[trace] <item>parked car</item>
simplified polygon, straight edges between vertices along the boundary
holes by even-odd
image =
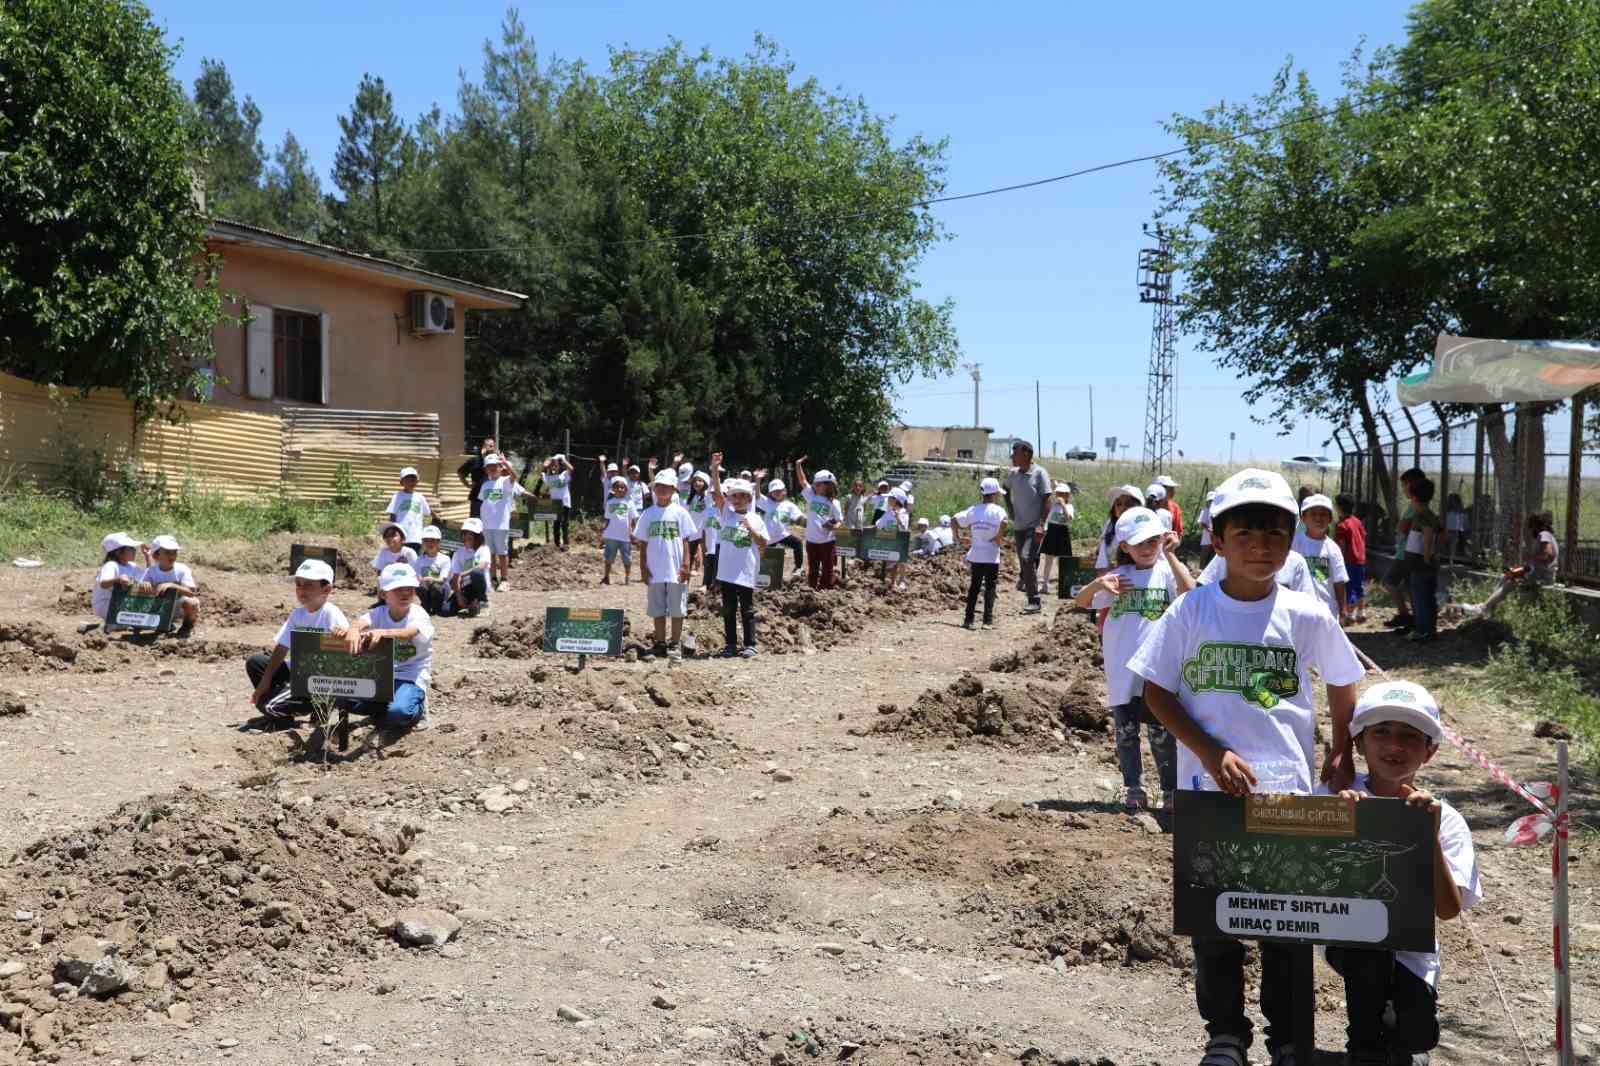
[[[1327,473],[1338,473],[1341,469],[1341,462],[1326,456],[1298,455],[1281,461],[1282,466],[1290,470],[1313,471]]]
[[[1093,461],[1097,459],[1097,453],[1092,450],[1078,448],[1074,448],[1064,452],[1061,458],[1068,460],[1083,461]]]

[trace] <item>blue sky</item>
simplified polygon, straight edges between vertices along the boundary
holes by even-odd
[[[610,46],[655,47],[671,37],[724,54],[742,54],[761,31],[790,51],[799,73],[864,98],[902,134],[948,139],[948,193],[959,193],[1036,178],[1171,147],[1162,120],[1261,91],[1290,55],[1328,93],[1335,91],[1340,64],[1364,37],[1370,46],[1397,42],[1403,36],[1406,5],[1389,0],[1359,0],[1313,5],[1277,1],[996,4],[815,2],[801,6],[748,3],[552,2],[521,9],[541,53],[603,66]],[[918,271],[923,295],[935,301],[951,296],[966,360],[982,365],[982,421],[1002,433],[1035,436],[1034,381],[1043,382],[1041,439],[1061,446],[1090,443],[1088,389],[1093,386],[1095,446],[1115,434],[1138,456],[1142,437],[1151,312],[1135,298],[1135,262],[1158,182],[1152,164],[1143,164],[1031,190],[939,208],[952,239],[935,248]],[[328,188],[339,114],[347,110],[363,71],[383,75],[403,116],[415,117],[436,102],[453,111],[461,71],[477,78],[485,39],[496,38],[506,8],[501,4],[284,0],[261,6],[194,0],[155,0],[154,19],[182,49],[175,72],[191,86],[203,56],[224,60],[241,95],[252,95],[264,113],[263,138],[270,152],[288,128],[307,147]],[[1178,447],[1191,456],[1225,460],[1233,430],[1237,457],[1275,457],[1319,448],[1330,433],[1326,423],[1299,424],[1288,436],[1251,420],[1240,382],[1179,341]],[[959,370],[955,378],[913,382],[902,391],[901,414],[916,424],[971,423],[973,383]]]

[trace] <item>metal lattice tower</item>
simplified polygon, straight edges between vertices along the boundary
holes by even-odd
[[[1140,303],[1153,304],[1153,311],[1143,451],[1143,465],[1151,475],[1164,472],[1170,467],[1176,434],[1175,401],[1176,354],[1173,307],[1171,235],[1159,224],[1154,227],[1144,226],[1144,232],[1157,240],[1157,247],[1141,249],[1138,260],[1138,286]]]

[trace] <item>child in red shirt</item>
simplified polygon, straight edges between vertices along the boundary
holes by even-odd
[[[1354,514],[1355,500],[1350,494],[1342,493],[1335,498],[1340,518],[1334,530],[1335,540],[1344,556],[1349,578],[1341,620],[1342,624],[1366,622],[1364,583],[1366,572],[1366,531],[1362,520]]]

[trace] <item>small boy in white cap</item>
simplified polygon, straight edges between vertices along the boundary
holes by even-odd
[[[469,518],[462,523],[461,536],[463,548],[452,555],[447,597],[439,614],[448,617],[464,614],[468,617],[476,617],[489,600],[490,577],[492,565],[492,555],[485,541],[484,528],[480,518]]]
[[[1199,542],[1201,549],[1200,565],[1203,569],[1210,564],[1215,555],[1212,542],[1210,505],[1216,494],[1215,490],[1208,490],[1205,495],[1204,504],[1195,519],[1201,530]]]
[[[932,532],[929,519],[925,517],[921,517],[916,520],[915,527],[916,531],[911,539],[910,548],[910,555],[914,558],[930,558],[942,551],[943,544],[939,537]]]
[[[1315,667],[1325,683],[1331,720],[1332,757],[1322,766],[1322,780],[1338,790],[1352,782],[1350,723],[1363,670],[1341,628],[1314,595],[1282,587],[1276,579],[1289,553],[1299,507],[1281,474],[1247,467],[1224,481],[1212,503],[1214,546],[1228,567],[1221,581],[1191,590],[1162,615],[1129,661],[1128,670],[1144,679],[1144,703],[1178,742],[1177,788],[1219,790],[1239,797],[1251,793],[1311,793],[1316,717],[1310,670]],[[1244,944],[1234,938],[1195,936],[1196,1000],[1209,1037],[1203,1062],[1210,1066],[1246,1066],[1253,1028],[1245,1012]],[[1294,1026],[1294,948],[1261,942],[1261,1010],[1267,1021],[1266,1044],[1275,1066],[1292,1063],[1298,1035]]]
[[[620,556],[624,571],[624,584],[631,582],[632,531],[641,511],[631,498],[627,479],[613,474],[609,479],[608,488],[609,495],[605,499],[602,532],[604,568],[601,584],[610,584],[614,562]]]
[[[508,589],[511,519],[516,507],[516,499],[529,493],[510,473],[510,467],[500,455],[491,455],[484,459],[486,481],[480,490],[482,531],[492,556],[490,583],[500,592]]]
[[[565,453],[557,453],[546,461],[541,470],[541,490],[548,490],[549,497],[558,510],[558,517],[552,527],[552,540],[559,551],[568,551],[570,546],[569,523],[571,504],[571,488],[574,468]]]
[[[980,502],[952,516],[956,528],[967,531],[971,542],[965,557],[971,568],[963,627],[970,630],[974,628],[978,595],[981,586],[984,600],[983,629],[992,629],[1001,550],[1009,520],[1008,512],[997,502],[1004,491],[996,478],[986,477],[979,483]]]
[[[438,527],[430,525],[423,528],[421,532],[422,549],[412,565],[419,582],[417,591],[418,601],[428,614],[436,615],[442,612],[449,593],[452,560],[450,554],[441,551],[442,533]]]
[[[1115,729],[1117,758],[1124,782],[1126,807],[1134,811],[1146,806],[1139,741],[1141,725],[1148,727],[1148,740],[1166,807],[1170,810],[1176,785],[1176,745],[1171,733],[1154,717],[1143,702],[1144,680],[1127,669],[1128,659],[1178,596],[1194,588],[1194,578],[1176,555],[1177,535],[1166,531],[1155,514],[1144,507],[1127,509],[1117,520],[1117,565],[1083,587],[1073,601],[1079,607],[1109,611],[1102,632],[1104,669]]]
[[[405,535],[404,529],[398,522],[387,520],[381,530],[382,545],[371,561],[376,575],[380,575],[390,565],[396,563],[404,563],[408,566],[413,566],[418,554],[404,543]],[[381,593],[376,603],[382,603]],[[420,544],[420,529],[417,537]]]
[[[911,515],[908,492],[896,486],[886,497],[887,509],[875,525],[877,529],[890,534],[909,532]],[[898,561],[891,567],[885,566],[882,575],[884,582],[882,592],[905,591],[907,586],[904,576],[904,563]]]
[[[1166,487],[1158,483],[1153,483],[1145,488],[1145,507],[1155,513],[1167,531],[1173,531],[1174,524],[1172,512],[1169,508],[1167,491]]]
[[[804,468],[808,456],[801,456],[795,463],[796,478],[805,504],[805,539],[807,562],[808,586],[813,589],[830,589],[834,587],[834,574],[837,560],[835,531],[843,524],[844,514],[837,497],[838,487],[834,474],[827,470],[819,470],[814,479],[808,480]]]
[[[159,596],[174,593],[181,623],[174,636],[187,640],[199,618],[200,606],[197,582],[190,567],[176,559],[182,548],[175,537],[167,533],[155,538],[149,545],[149,563],[140,578],[141,585],[147,587],[150,595]]]
[[[720,542],[715,556],[724,627],[725,647],[719,656],[751,658],[757,654],[757,640],[754,595],[762,555],[767,545],[766,524],[753,509],[754,488],[751,482],[737,477],[721,483],[716,477],[722,457],[717,453],[712,456],[713,496],[717,511],[716,533]],[[742,623],[744,640],[740,646],[736,625]]]
[[[655,503],[643,511],[634,525],[633,540],[641,546],[641,575],[647,586],[647,616],[653,620],[654,653],[676,663],[682,660],[681,639],[687,603],[689,561],[686,545],[695,528],[692,516],[677,499],[677,479],[673,470],[663,470],[654,477],[652,488]],[[670,641],[667,635],[667,621],[671,619]]]
[[[1329,533],[1334,521],[1333,501],[1325,495],[1319,493],[1306,496],[1300,503],[1302,528],[1298,528],[1291,547],[1304,558],[1317,594],[1337,620],[1341,618],[1349,576],[1341,549]]]
[[[247,675],[253,687],[251,705],[270,719],[292,719],[297,712],[310,709],[291,702],[291,670],[289,665],[292,637],[295,632],[327,633],[337,637],[346,636],[349,623],[342,611],[329,599],[334,579],[332,568],[323,560],[307,559],[294,571],[293,580],[297,604],[278,631],[270,654],[260,653],[250,656],[245,663]]]
[[[1072,486],[1063,480],[1053,483],[1053,490],[1047,515],[1045,535],[1040,547],[1041,562],[1039,572],[1038,587],[1042,594],[1049,589],[1055,559],[1072,555],[1071,530],[1076,513],[1072,498]],[[1061,595],[1066,596],[1064,588]]]
[[[1407,681],[1385,681],[1368,688],[1359,699],[1350,725],[1355,747],[1368,769],[1338,794],[1354,803],[1368,797],[1396,798],[1430,811],[1436,817],[1437,833],[1432,867],[1435,916],[1441,920],[1452,920],[1481,899],[1482,891],[1470,828],[1455,808],[1415,785],[1416,772],[1435,755],[1443,735],[1437,702],[1424,687]],[[1352,1066],[1385,1066],[1398,1062],[1424,1066],[1440,1035],[1437,1014],[1440,956],[1437,943],[1433,952],[1403,952],[1327,947],[1327,961],[1344,978],[1347,1009],[1347,1062]],[[1385,1013],[1393,1009],[1393,1027],[1386,1024]]]
[[[954,535],[951,516],[947,514],[941,514],[938,519],[938,528],[934,530],[934,534],[938,539],[943,550],[954,546]]]
[[[875,528],[887,507],[887,497],[891,487],[888,479],[879,479],[876,484],[874,493],[867,498],[867,509],[871,512],[870,519],[870,526]]]
[[[393,730],[425,727],[427,690],[431,679],[431,647],[435,632],[432,622],[420,605],[415,602],[418,583],[415,571],[408,565],[396,563],[386,568],[379,577],[384,602],[356,620],[346,634],[349,651],[356,654],[385,638],[394,641],[394,694],[386,705],[371,701],[358,701],[354,709],[369,714],[382,713],[384,727]]]
[[[400,489],[393,495],[386,509],[386,519],[402,526],[404,544],[417,553],[421,547],[421,530],[432,513],[431,508],[424,495],[416,490],[419,480],[418,470],[407,465],[399,474]]]
[[[115,532],[105,536],[102,541],[103,561],[96,575],[91,595],[91,604],[96,616],[103,621],[107,617],[114,587],[119,584],[130,590],[140,581],[145,568],[134,561],[139,552],[146,548],[143,543],[124,532]]]
[[[758,497],[755,506],[767,523],[769,545],[781,545],[792,550],[794,558],[794,568],[797,572],[803,564],[802,541],[792,532],[792,527],[806,522],[805,515],[795,503],[787,498],[787,487],[781,479],[774,479],[767,483],[765,495]],[[765,479],[767,471],[763,468],[755,471],[754,475],[758,484]]]

